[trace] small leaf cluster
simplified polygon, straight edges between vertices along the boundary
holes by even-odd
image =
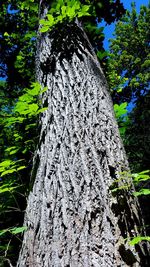
[[[19,160],[15,161],[7,159],[7,160],[2,161],[0,164],[0,177],[2,177],[6,175],[11,174],[15,172],[19,171],[27,167],[25,166],[20,166],[20,161],[21,161],[23,160]],[[10,155],[15,154],[18,152],[19,148],[16,149],[16,145],[15,147],[11,147],[6,149],[7,153],[8,151]]]
[[[4,235],[5,233],[9,232],[14,235],[21,233],[22,233],[27,230],[27,227],[25,226],[21,227],[10,228],[0,231],[0,236]]]
[[[128,114],[127,106],[127,102],[124,102],[120,104],[114,104],[114,110],[117,121],[119,126],[119,130],[122,138],[124,138],[125,133],[128,126],[128,117],[127,112]]]
[[[35,142],[34,141],[30,139],[23,140],[22,131],[22,126],[24,129],[24,135],[28,136],[28,135],[32,130],[33,132],[35,127],[36,129],[36,119],[39,114],[43,112],[47,109],[47,107],[41,108],[41,104],[39,98],[40,95],[44,93],[47,89],[46,87],[42,89],[41,90],[41,86],[38,82],[34,82],[29,89],[24,89],[24,94],[19,97],[16,102],[10,113],[3,114],[3,122],[5,126],[5,128],[10,129],[11,129],[12,133],[12,137],[14,141],[15,145],[11,146],[8,146],[5,150],[5,158],[8,157],[16,157],[16,155],[20,152],[24,154],[29,150],[27,149],[31,149],[31,144]],[[25,168],[25,166],[18,166],[22,160],[16,160],[14,161],[10,159],[6,159],[0,163],[0,169],[1,177],[7,174],[13,173],[14,172],[19,171]],[[24,145],[21,143],[24,142]]]
[[[133,181],[137,187],[138,186],[138,184],[141,189],[138,191],[134,192],[134,195],[137,196],[146,195],[150,195],[150,189],[148,188],[146,188],[150,181],[150,170],[146,170],[141,172],[133,174],[132,173]]]
[[[144,182],[150,181],[150,170],[144,170],[144,171],[137,173],[130,173],[127,171],[121,172],[119,175],[119,179],[116,179],[113,183],[111,187],[111,191],[113,192],[117,192],[117,191],[130,189],[132,186],[132,184],[133,182],[136,187],[139,185],[140,185],[140,188],[142,184],[142,188],[141,187],[140,191],[133,192],[133,195],[136,196],[146,195],[150,195],[150,190],[146,188],[143,188],[143,186],[146,186],[146,184],[143,185],[143,181]],[[120,185],[121,184],[123,185]]]
[[[25,89],[25,93],[21,96],[18,98],[17,102],[14,107],[12,113],[14,114],[14,118],[11,113],[11,117],[12,118],[8,119],[8,125],[11,125],[14,121],[18,119],[18,122],[22,122],[25,118],[26,120],[26,116],[29,118],[33,116],[37,116],[40,113],[46,110],[46,108],[40,108],[40,103],[38,102],[38,98],[40,94],[44,93],[47,89],[46,87],[42,89],[41,90],[41,85],[37,82],[33,82],[31,85],[31,89]]]
[[[79,18],[85,16],[90,16],[89,10],[90,6],[91,5],[84,5],[78,0],[58,0],[53,3],[51,8],[46,16],[47,18],[46,20],[41,18],[40,23],[43,26],[40,28],[40,32],[45,32],[49,31],[53,27],[59,23],[62,23],[64,20],[71,21],[75,18],[77,17]]]
[[[138,236],[133,238],[129,241],[129,245],[133,246],[137,244],[142,241],[149,241],[150,243],[150,236]]]

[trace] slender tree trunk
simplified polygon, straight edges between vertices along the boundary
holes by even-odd
[[[41,118],[40,122],[41,126],[39,146],[36,152],[33,169],[33,174],[35,178],[33,189],[29,196],[25,219],[25,224],[28,228],[24,235],[23,243],[17,266],[22,267],[90,267],[141,266],[139,253],[126,247],[124,239],[136,232],[136,225],[139,221],[135,205],[130,197],[113,197],[111,192],[110,187],[120,172],[128,169],[128,165],[114,116],[113,107],[108,91],[104,76],[98,61],[82,29],[76,24],[71,23],[49,34],[45,34],[40,37],[38,48],[37,73],[39,82],[48,88],[43,97],[43,105],[48,105],[48,109]]]

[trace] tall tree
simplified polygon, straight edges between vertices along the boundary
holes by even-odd
[[[150,32],[149,28],[150,22],[150,4],[141,6],[139,14],[137,12],[135,3],[132,3],[131,11],[126,11],[126,13],[120,20],[116,25],[114,35],[114,39],[110,39],[110,58],[108,62],[108,74],[107,72],[108,81],[112,90],[113,96],[116,103],[120,103],[124,101],[130,102],[131,101],[136,101],[140,100],[140,97],[148,93],[149,91],[150,76],[149,72],[150,64],[150,52],[149,48]]]
[[[62,1],[56,2],[48,14],[47,1],[42,1],[40,8],[42,17],[47,15],[48,20],[42,21],[43,27],[38,38],[37,63],[37,77],[42,87],[47,86],[48,90],[42,96],[43,106],[49,106],[40,119],[41,127],[39,145],[35,154],[32,174],[33,188],[29,196],[25,217],[25,223],[27,230],[24,235],[23,243],[18,262],[17,267],[34,266],[74,266],[144,266],[148,264],[145,247],[130,248],[125,239],[138,235],[137,227],[142,225],[139,214],[138,204],[133,202],[132,193],[122,189],[120,193],[112,194],[111,189],[115,180],[119,180],[119,186],[124,184],[121,178],[121,173],[128,171],[128,165],[116,122],[114,118],[113,107],[108,91],[106,80],[93,49],[78,19],[61,21],[62,17],[66,18],[69,7]],[[77,6],[72,9],[79,17],[81,12],[88,14],[88,5],[80,6],[80,1],[69,1]],[[47,31],[52,24],[56,26]],[[55,13],[60,16],[55,18]]]
[[[132,4],[131,11],[127,11],[126,13],[116,25],[114,34],[115,38],[110,40],[110,55],[107,66],[107,80],[108,80],[114,102],[119,104],[125,101],[129,104],[133,106],[133,110],[130,116],[130,123],[128,123],[128,130],[124,138],[124,143],[128,154],[130,165],[133,171],[139,171],[150,168],[149,163],[149,142],[148,118],[149,108],[148,110],[149,102],[149,90],[150,76],[149,72],[150,62],[149,58],[150,54],[149,44],[150,34],[149,26],[150,24],[150,5],[145,6],[141,5],[139,14],[137,13],[135,4]]]
[[[0,83],[0,93],[1,97],[0,104],[0,114],[1,118],[0,125],[0,159],[1,157],[0,170],[1,175],[0,182],[0,214],[0,261],[2,266],[7,266],[9,259],[14,266],[18,255],[17,250],[20,237],[19,234],[22,230],[23,216],[24,208],[26,204],[26,197],[29,191],[30,185],[30,171],[32,163],[33,152],[38,138],[38,133],[36,125],[37,115],[40,111],[38,107],[40,101],[37,101],[37,96],[41,92],[38,83],[30,84],[35,78],[35,53],[36,33],[38,26],[38,0],[5,0],[0,6],[0,75],[5,81]],[[100,4],[94,0],[89,3],[91,3],[90,12],[92,16],[82,17],[82,22],[96,52],[101,56],[101,51],[104,56],[102,44],[103,36],[102,32],[103,28],[98,29],[96,24],[104,18],[107,23],[117,20],[124,11],[123,5],[117,0],[113,2],[108,0],[102,0]],[[80,1],[84,4],[90,1]]]

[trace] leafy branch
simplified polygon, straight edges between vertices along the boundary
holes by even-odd
[[[85,16],[90,16],[89,9],[90,9],[90,5],[84,5],[78,0],[58,0],[53,3],[51,8],[46,16],[47,18],[46,20],[41,18],[40,23],[43,26],[40,28],[40,32],[46,32],[52,29],[52,27],[56,26],[56,24],[61,23],[65,20],[71,21],[75,18],[77,17],[79,18]]]

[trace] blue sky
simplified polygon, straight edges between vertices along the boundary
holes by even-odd
[[[115,29],[115,23],[114,23],[110,25],[106,26],[105,23],[103,23],[102,26],[105,26],[104,32],[105,34],[104,48],[107,50],[109,49],[109,45],[108,40],[111,38],[113,38],[113,33]],[[135,0],[137,1],[131,0],[121,0],[121,1],[124,5],[125,8],[129,10],[131,10],[131,2],[135,2],[136,6],[136,9],[138,13],[140,10],[140,6],[143,5],[148,5],[148,4],[150,0]]]

